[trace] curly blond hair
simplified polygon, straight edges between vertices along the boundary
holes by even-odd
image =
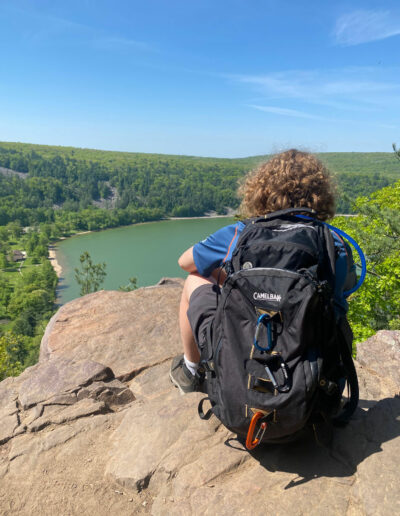
[[[290,149],[274,156],[268,161],[246,175],[238,189],[238,195],[242,199],[240,207],[240,215],[244,217],[252,217],[262,215],[290,207],[296,208],[307,207],[316,210],[316,217],[321,220],[325,220],[334,216],[336,191],[335,185],[329,173],[321,161],[311,154],[294,149]]]

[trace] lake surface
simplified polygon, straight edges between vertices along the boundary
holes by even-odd
[[[146,286],[155,284],[163,277],[185,277],[186,273],[179,268],[177,260],[181,253],[195,243],[203,239],[218,229],[233,222],[233,218],[209,218],[163,221],[135,225],[74,236],[58,243],[56,250],[57,260],[62,268],[62,278],[59,283],[58,294],[58,303],[63,304],[79,296],[79,288],[74,277],[74,268],[80,266],[79,257],[84,251],[88,251],[94,264],[105,262],[107,275],[102,287],[107,290],[116,290],[122,285],[127,285],[131,276],[137,277],[138,286]]]

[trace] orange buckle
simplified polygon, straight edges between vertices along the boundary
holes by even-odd
[[[254,449],[261,441],[267,427],[267,423],[265,422],[261,423],[260,427],[253,441],[253,433],[254,435],[256,425],[259,419],[265,416],[265,414],[261,412],[256,412],[252,418],[247,435],[246,440],[246,449],[250,450]]]

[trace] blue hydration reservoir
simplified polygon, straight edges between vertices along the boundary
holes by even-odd
[[[318,221],[333,231],[338,234],[352,244],[359,256],[361,261],[361,274],[359,279],[355,286],[351,289],[343,292],[344,297],[348,297],[349,296],[360,288],[365,279],[367,270],[365,256],[362,250],[356,241],[345,232],[342,230],[334,226],[322,221]],[[304,215],[296,215],[297,217],[309,220],[316,220],[311,217]]]

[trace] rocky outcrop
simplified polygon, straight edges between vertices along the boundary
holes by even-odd
[[[8,168],[2,167],[0,167],[0,174],[6,176],[17,176],[23,179],[25,179],[30,176],[29,175],[28,173],[24,173],[13,170]]]
[[[116,291],[103,291],[85,296],[63,306],[50,321],[41,344],[40,362],[56,356],[76,360],[92,360],[105,364],[111,368],[117,378],[128,380],[143,370],[165,361],[180,351],[179,336],[177,330],[177,319],[181,281],[170,283],[162,279],[162,284],[156,287],[142,288],[130,294]]]
[[[203,514],[221,515],[230,514],[326,514],[371,515],[400,513],[399,477],[400,447],[400,332],[381,332],[359,346],[357,366],[361,391],[360,406],[347,428],[336,429],[331,448],[318,447],[312,438],[288,445],[265,446],[248,453],[232,434],[215,419],[203,423],[197,416],[198,393],[181,397],[168,378],[170,359],[180,351],[177,317],[182,281],[168,281],[161,285],[128,293],[100,292],[68,303],[52,318],[42,342],[40,361],[17,378],[8,378],[0,384],[0,514],[110,514]]]

